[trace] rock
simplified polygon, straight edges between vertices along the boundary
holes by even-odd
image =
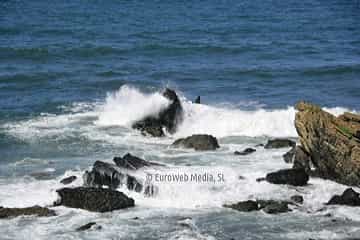
[[[215,150],[220,147],[216,138],[210,135],[192,135],[192,136],[185,138],[178,139],[171,145],[174,147],[194,148],[195,150],[200,151],[211,150]]]
[[[283,155],[283,158],[286,163],[291,163],[293,162],[296,150],[296,147],[293,147],[292,149],[287,152]]]
[[[257,178],[256,181],[259,182],[266,181],[266,178],[262,177],[261,178]]]
[[[295,126],[299,136],[301,145],[304,150],[310,157],[312,163],[318,172],[320,177],[333,180],[343,184],[352,185],[360,185],[360,140],[357,134],[360,129],[359,115],[347,113],[337,117],[323,110],[318,106],[305,102],[301,102],[296,105],[297,112],[295,119]]]
[[[288,202],[283,201],[265,200],[267,201],[262,200],[257,202],[260,204],[260,209],[261,209],[266,213],[270,214],[274,214],[283,213],[291,211],[292,210],[288,208]]]
[[[142,192],[143,186],[135,177],[130,175],[126,173],[119,172],[117,166],[112,164],[100,161],[96,161],[93,166],[93,168],[91,172],[86,171],[83,176],[85,186],[90,187],[102,188],[103,186],[107,186],[111,189],[116,189],[120,186],[125,184],[129,190],[134,190],[138,192]]]
[[[35,215],[41,217],[43,217],[56,216],[56,215],[55,211],[50,209],[38,206],[31,206],[33,207],[19,208],[7,208],[1,207],[0,210],[0,219],[2,218],[19,217],[17,216],[28,215]]]
[[[359,196],[360,194],[355,191],[351,188],[349,188],[345,190],[342,195],[335,195],[331,198],[327,204],[328,205],[341,205],[356,206],[360,206],[360,198]]]
[[[283,169],[278,171],[270,173],[266,175],[266,181],[267,181],[274,184],[287,184],[297,186],[302,186],[306,185],[309,179],[309,175],[303,170],[305,169]]]
[[[155,137],[161,137],[165,135],[163,129],[165,128],[167,132],[172,134],[176,132],[177,125],[183,120],[183,109],[180,101],[176,93],[173,90],[166,88],[162,95],[166,98],[171,102],[169,106],[165,109],[159,113],[157,117],[149,116],[139,121],[135,122],[132,126],[132,128],[140,130],[144,134],[148,134]]]
[[[304,200],[302,196],[300,195],[294,195],[289,198],[295,203],[302,204]]]
[[[197,97],[194,102],[196,104],[200,104],[200,96],[197,96]]]
[[[142,159],[132,155],[129,153],[128,153],[122,157],[115,157],[113,160],[118,167],[120,167],[132,170],[137,170],[143,167],[156,166],[165,166],[157,163],[146,161]]]
[[[246,212],[262,210],[266,213],[270,214],[274,214],[287,212],[291,211],[288,207],[289,202],[284,201],[266,200],[255,200],[257,201],[252,200],[248,200],[246,201],[242,201],[235,204],[226,205],[222,205],[227,208],[231,208],[239,211]]]
[[[306,173],[310,174],[311,170],[310,165],[311,160],[309,155],[301,146],[297,146],[295,150],[295,154],[293,164],[293,168],[296,169],[304,169]]]
[[[288,139],[277,138],[279,139],[275,139],[269,140],[268,141],[264,147],[265,149],[282,148],[291,147],[295,147],[296,145],[297,144],[293,141]]]
[[[60,183],[64,184],[65,185],[69,184],[76,180],[78,178],[75,176],[72,176],[65,178],[60,181]]]
[[[106,212],[126,208],[134,206],[134,200],[128,197],[121,192],[109,189],[77,187],[78,188],[63,188],[56,191],[60,197],[60,201],[55,204],[58,205],[62,205],[67,207],[84,209],[89,211],[98,212]]]
[[[360,166],[359,162],[360,156],[360,140],[357,136],[357,132],[360,130],[359,115],[347,113],[337,117],[323,110],[318,106],[305,102],[301,102],[296,105],[297,113],[295,119],[295,126],[299,136],[301,145],[306,152],[310,156],[311,161],[320,177],[333,180],[343,184],[352,185],[360,185]]]
[[[88,223],[84,225],[77,228],[76,231],[84,231],[89,229],[93,227],[92,226],[96,225],[96,222],[91,222],[89,223]],[[102,227],[100,226],[99,226],[100,228]]]
[[[240,211],[246,212],[255,211],[259,210],[258,203],[256,201],[250,200],[246,200],[248,201],[237,202],[239,203],[227,205],[222,205],[226,208],[231,208]]]
[[[250,148],[246,148],[246,149],[240,152],[239,151],[235,151],[234,154],[237,155],[246,155],[250,154],[257,151],[255,150],[257,149]]]

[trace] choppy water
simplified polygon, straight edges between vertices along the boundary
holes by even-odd
[[[360,236],[360,209],[344,207],[331,207],[318,212],[333,194],[342,192],[346,187],[329,181],[311,178],[309,187],[297,188],[255,182],[255,178],[264,176],[267,172],[287,167],[281,156],[289,149],[267,150],[257,147],[257,152],[248,156],[234,156],[232,152],[263,143],[270,137],[297,137],[293,122],[295,114],[293,104],[301,99],[317,102],[335,115],[347,111],[359,111],[360,89],[360,1],[145,1],[20,1],[0,1],[0,206],[14,206],[49,205],[57,198],[55,190],[63,186],[59,182],[62,177],[74,174],[80,177],[72,186],[82,185],[81,174],[97,160],[110,161],[114,157],[130,152],[142,158],[167,164],[170,172],[225,174],[225,183],[162,183],[157,198],[146,198],[139,194],[123,190],[136,200],[137,208],[102,214],[57,207],[58,217],[44,218],[26,217],[0,221],[1,239],[263,239],[341,239]],[[185,119],[175,135],[160,139],[145,137],[130,128],[131,123],[147,114],[156,112],[168,103],[158,92],[166,86],[174,88],[180,94],[185,111]],[[222,204],[255,198],[286,199],[296,193],[302,193],[305,199],[304,207],[285,214],[270,216],[263,213],[241,213],[222,208]],[[195,133],[211,133],[219,139],[221,147],[218,151],[202,153],[168,147],[174,139]],[[97,221],[104,228],[79,234],[73,230],[90,221]],[[200,94],[204,104],[194,105],[190,101]],[[44,179],[34,178],[38,173],[45,173]],[[329,212],[333,217],[324,217]]]

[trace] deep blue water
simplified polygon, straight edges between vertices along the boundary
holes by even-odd
[[[296,1],[78,1],[17,1],[0,1],[0,120],[26,117],[44,112],[56,112],[58,106],[104,98],[107,92],[115,91],[125,83],[144,88],[159,87],[170,85],[180,90],[190,99],[198,95],[203,96],[204,101],[211,103],[226,102],[234,103],[255,101],[270,108],[279,108],[294,104],[297,100],[304,99],[328,106],[341,106],[359,110],[360,90],[360,1],[318,1],[314,0]]]

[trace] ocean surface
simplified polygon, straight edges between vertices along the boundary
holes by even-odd
[[[258,183],[254,180],[272,171],[292,166],[283,162],[282,155],[290,149],[266,150],[258,146],[256,152],[247,156],[235,156],[232,152],[257,145],[275,137],[287,137],[297,140],[297,134],[293,124],[295,113],[294,104],[302,99],[319,104],[331,113],[340,114],[346,111],[360,112],[360,0],[348,0],[260,1],[256,0],[226,1],[121,1],[90,1],[0,0],[0,207],[49,206],[57,199],[56,189],[63,187],[58,181],[66,176],[75,175],[79,177],[71,186],[82,186],[82,175],[97,160],[111,162],[114,156],[121,156],[128,152],[148,160],[168,165],[164,173],[224,174],[225,183],[159,183],[159,195],[149,198],[142,194],[120,189],[135,199],[136,208],[100,214],[62,207],[54,208],[59,216],[49,218],[23,217],[0,221],[0,239],[207,239],[345,239],[360,236],[360,208],[337,207],[323,207],[332,195],[340,193],[347,187],[333,182],[312,178],[308,186],[299,188],[269,184],[265,182]],[[160,138],[145,137],[130,127],[133,122],[149,114],[155,114],[167,103],[160,93],[166,86],[175,89],[181,98],[185,113],[184,121],[175,134]],[[272,216],[261,212],[242,213],[223,208],[222,204],[257,198],[268,199],[288,199],[292,194],[304,195],[305,204],[289,213]],[[212,134],[218,138],[221,148],[212,152],[196,152],[191,150],[173,149],[169,145],[177,138],[196,133]],[[103,229],[78,233],[74,229],[91,221],[96,221]],[[203,104],[191,104],[198,94]]]

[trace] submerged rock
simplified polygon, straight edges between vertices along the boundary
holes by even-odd
[[[146,161],[138,157],[134,156],[129,153],[128,153],[122,157],[115,157],[113,160],[118,167],[120,167],[132,170],[137,170],[143,167],[156,166],[165,166],[157,163]]]
[[[265,149],[282,148],[291,147],[295,147],[296,145],[297,144],[293,141],[288,139],[277,138],[279,139],[274,139],[268,140],[268,141],[264,147]]]
[[[327,204],[328,205],[341,205],[356,206],[360,206],[360,198],[359,196],[360,194],[352,189],[353,188],[349,188],[345,190],[342,195],[335,195],[331,198]]]
[[[360,127],[360,115],[346,113],[337,117],[323,110],[318,106],[305,102],[301,102],[296,105],[297,112],[295,119],[295,126],[299,136],[301,145],[304,150],[310,157],[311,161],[320,177],[333,180],[348,185],[360,185],[360,140],[358,134]]]
[[[300,195],[294,195],[290,197],[291,201],[293,201],[295,203],[302,204],[304,200],[302,196]]]
[[[246,148],[246,149],[240,152],[239,151],[235,151],[234,154],[237,155],[248,155],[254,152],[256,152],[256,149],[250,148]]]
[[[246,212],[262,210],[266,213],[271,214],[275,214],[287,212],[292,211],[288,207],[289,202],[285,201],[265,200],[248,200],[246,201],[242,201],[235,204],[225,205],[227,204],[223,205],[225,207],[234,209],[238,211]]]
[[[89,211],[98,212],[104,212],[116,210],[135,206],[134,205],[134,200],[128,197],[121,192],[114,190],[109,189],[77,187],[78,188],[63,188],[56,191],[60,195],[60,200],[55,205],[62,205],[67,207],[84,209]]]
[[[259,200],[258,199],[259,209],[261,209],[266,213],[270,214],[274,214],[283,213],[291,211],[288,207],[289,202],[285,201],[266,200]]]
[[[91,228],[97,224],[96,222],[90,222],[86,224],[77,228],[76,231],[83,231],[87,230]],[[101,226],[97,226],[98,229],[101,229]]]
[[[65,185],[69,184],[76,180],[78,178],[75,176],[72,176],[65,178],[60,181],[60,183],[64,184]]]
[[[180,101],[175,91],[170,89],[166,88],[162,95],[166,98],[171,102],[169,106],[165,109],[159,113],[157,117],[151,116],[146,117],[143,119],[134,123],[132,126],[132,128],[139,130],[144,134],[147,134],[156,137],[161,137],[165,135],[163,129],[172,134],[176,132],[177,127],[180,122],[182,122],[183,116],[183,109]]]
[[[41,217],[43,217],[56,216],[56,215],[55,211],[50,209],[38,206],[31,206],[33,207],[19,208],[8,208],[0,207],[0,219],[2,218],[19,217],[17,216],[28,215],[35,215]]]
[[[192,148],[198,151],[215,150],[220,147],[216,138],[210,135],[200,134],[196,135],[193,135],[189,137],[177,139],[172,145],[172,146],[177,147]]]
[[[249,200],[245,201],[239,202],[235,204],[225,205],[227,204],[223,205],[225,208],[229,208],[244,212],[256,211],[259,210],[259,207],[257,202],[252,200]]]
[[[297,186],[302,186],[306,185],[309,179],[309,175],[306,173],[304,169],[283,169],[278,171],[270,173],[266,175],[266,181],[267,181],[274,184],[285,184]]]

